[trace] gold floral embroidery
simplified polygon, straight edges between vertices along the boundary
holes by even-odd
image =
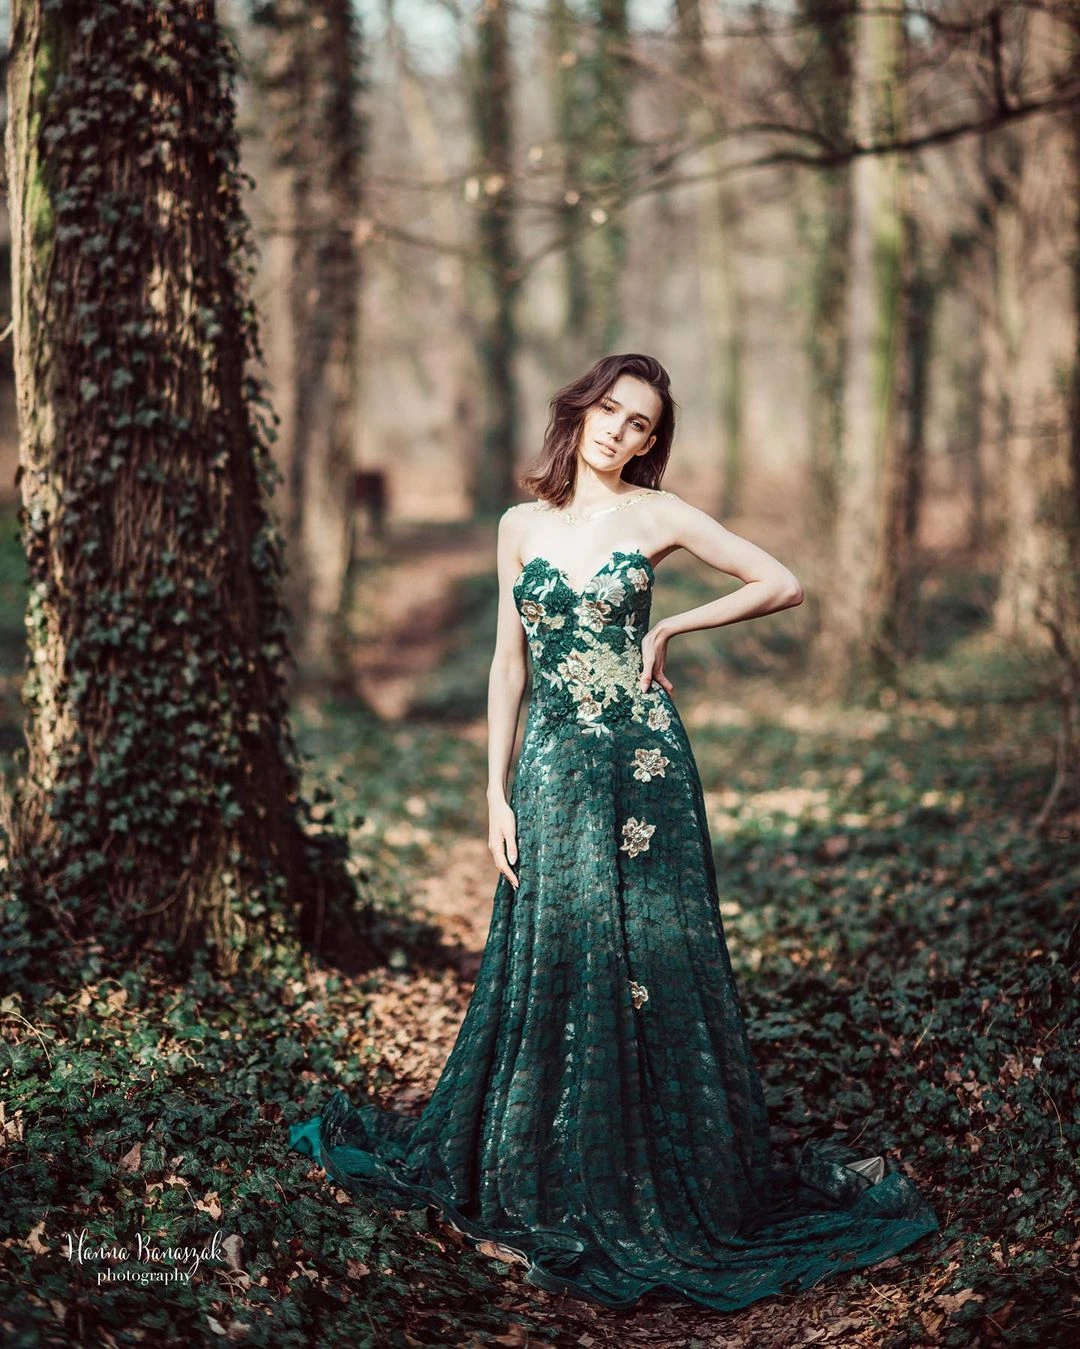
[[[603,632],[611,611],[611,605],[603,600],[584,597],[579,602],[575,610],[580,625],[584,628],[598,633]]]
[[[649,824],[632,816],[622,826],[624,841],[620,846],[620,850],[626,850],[631,857],[635,856],[640,852],[648,850],[650,846],[649,840],[657,827],[653,824]]]
[[[651,708],[648,713],[647,724],[650,729],[657,730],[666,730],[670,725],[670,715],[666,708],[661,705],[658,705]]]
[[[531,599],[524,599],[521,603],[521,614],[525,621],[530,624],[534,624],[546,617],[546,611],[543,605]]]
[[[634,1008],[640,1008],[642,1004],[648,1000],[649,995],[646,987],[630,979],[629,981],[632,1000]]]
[[[574,684],[587,685],[590,675],[590,664],[586,653],[576,648],[571,648],[566,654],[565,658],[556,666],[556,672],[567,684]]]
[[[649,582],[649,578],[648,574],[644,568],[636,567],[627,569],[626,574],[637,591],[648,589]]]
[[[543,676],[556,687],[565,688],[575,704],[575,712],[586,733],[597,735],[610,734],[610,728],[598,720],[600,713],[627,692],[632,695],[641,666],[640,650],[632,645],[620,653],[587,632],[581,632],[578,637],[583,646],[570,648],[553,671],[543,671]]]
[[[665,768],[671,761],[657,748],[637,748],[635,752],[633,764],[634,770],[634,779],[641,781],[648,782],[654,777],[666,777]]]
[[[603,707],[592,695],[588,690],[579,685],[571,686],[571,692],[577,697],[577,710],[580,719],[590,722],[595,721],[603,711]]]

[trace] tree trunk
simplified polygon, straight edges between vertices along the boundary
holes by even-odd
[[[584,207],[582,202],[583,162],[587,132],[586,113],[588,105],[581,86],[580,56],[575,38],[576,23],[566,0],[549,0],[549,25],[554,128],[561,153],[562,198],[559,211],[566,242],[561,250],[564,281],[564,334],[557,356],[560,384],[574,378],[595,359],[589,328],[590,291],[582,238]]]
[[[480,337],[479,327],[469,305],[470,265],[463,254],[447,254],[438,262],[448,291],[449,312],[444,318],[456,332],[469,339],[456,342],[448,355],[437,351],[424,369],[434,388],[442,390],[438,400],[451,409],[444,429],[452,463],[461,469],[472,464],[480,432],[480,410],[477,392],[477,355]],[[444,171],[450,149],[447,139],[455,134],[442,123],[441,94],[420,78],[406,57],[408,42],[396,19],[388,20],[389,38],[402,105],[422,177],[435,181]],[[458,194],[435,193],[429,203],[434,235],[444,239],[462,238],[468,234],[467,207]]]
[[[804,175],[799,198],[798,229],[809,259],[804,302],[806,351],[810,374],[809,405],[807,521],[811,548],[804,566],[810,624],[817,629],[824,620],[824,600],[834,581],[833,567],[843,419],[844,364],[846,352],[845,315],[848,255],[851,221],[851,169],[845,166]],[[813,49],[807,53],[807,95],[823,133],[836,145],[848,138],[851,112],[851,25],[847,0],[802,0],[803,16],[812,26]]]
[[[633,67],[626,50],[630,41],[626,0],[593,0],[590,8],[594,27],[592,50],[586,64],[589,78],[589,103],[592,119],[582,164],[583,183],[590,203],[590,228],[584,236],[590,292],[586,326],[589,363],[616,350],[623,324],[621,296],[627,249],[627,238],[623,215],[611,213],[613,198],[624,187],[629,171],[629,90]]]
[[[970,458],[970,500],[968,542],[973,555],[996,554],[1002,542],[1007,506],[1004,486],[1010,421],[1011,372],[1017,360],[1019,294],[1016,275],[1020,155],[1019,128],[1004,128],[982,139],[977,153],[985,188],[979,211],[983,246],[973,275],[978,319],[978,379],[975,401],[977,439]]]
[[[733,193],[721,176],[726,161],[721,141],[703,151],[701,166],[717,175],[716,186],[707,186],[700,195],[697,235],[700,242],[700,277],[710,349],[710,401],[714,403],[721,432],[722,458],[721,490],[718,514],[725,519],[739,513],[742,505],[743,465],[743,389],[742,302],[735,259],[735,231],[737,220]],[[699,0],[676,0],[682,71],[703,93],[715,82],[705,45]],[[723,129],[724,118],[714,113],[704,101],[689,97],[684,117],[691,138],[702,139]]]
[[[904,349],[897,353],[896,421],[886,445],[883,487],[884,534],[870,607],[876,621],[869,635],[876,677],[883,682],[893,682],[917,647],[917,598],[921,580],[917,552],[918,535],[924,496],[926,464],[926,424],[931,343],[937,286],[925,263],[917,218],[906,200],[903,211],[901,306],[897,321],[898,339],[904,341]],[[906,181],[911,167],[903,162],[899,168]]]
[[[626,227],[616,206],[630,174],[629,90],[634,68],[628,54],[630,35],[626,0],[588,0],[579,17],[567,0],[549,0],[550,42],[555,62],[553,119],[562,154],[562,219],[567,238],[563,248],[566,290],[565,317],[568,375],[575,378],[584,367],[617,348],[623,325],[622,301],[627,244]]]
[[[1019,130],[1021,162],[1014,237],[1002,239],[1004,270],[1015,279],[1016,353],[1009,396],[1011,427],[1005,473],[1006,519],[1002,578],[994,616],[997,631],[1006,641],[1046,645],[1048,619],[1057,623],[1075,655],[1080,637],[1077,590],[1080,561],[1077,520],[1080,480],[1074,442],[1074,393],[1077,376],[1077,327],[1076,260],[1078,241],[1077,189],[1078,143],[1075,115],[1067,112],[1027,120]],[[1032,86],[1041,88],[1062,74],[1065,62],[1077,62],[1063,25],[1050,14],[1034,10],[1027,15],[1028,78]]]
[[[352,503],[351,484],[357,428],[359,363],[360,244],[362,132],[356,108],[360,54],[356,22],[350,0],[275,0],[257,9],[256,22],[270,37],[258,84],[263,94],[274,161],[276,196],[286,211],[278,226],[287,237],[286,304],[279,313],[288,325],[288,417],[281,434],[286,491],[285,529],[289,567],[286,595],[299,682],[313,692],[353,693],[344,610],[350,554]]]
[[[186,949],[207,945],[220,965],[232,970],[296,929],[318,941],[326,908],[350,905],[355,889],[343,866],[344,840],[310,825],[282,687],[288,647],[281,601],[282,541],[268,507],[276,472],[268,452],[260,382],[244,365],[262,358],[246,285],[251,242],[240,200],[231,50],[221,41],[213,0],[158,5],[116,0],[106,10],[19,0],[13,5],[7,153],[14,246],[14,347],[20,427],[21,520],[29,570],[26,766],[8,810],[9,878],[37,924],[60,940],[85,930],[160,935]]]
[[[472,290],[481,333],[479,350],[484,396],[484,427],[480,454],[470,486],[472,498],[480,515],[499,514],[514,499],[514,476],[519,427],[519,395],[515,360],[519,341],[515,306],[520,284],[517,246],[514,233],[516,196],[513,157],[513,81],[510,52],[507,0],[487,0],[477,20],[477,47],[473,80],[474,112],[480,163],[478,236],[482,262],[473,269]]]
[[[823,685],[839,696],[851,695],[873,671],[873,645],[879,638],[882,620],[878,580],[885,565],[887,463],[896,426],[893,371],[900,354],[898,331],[901,250],[900,170],[895,157],[857,156],[851,167],[851,225],[845,315],[846,352],[843,395],[843,422],[836,502],[835,550],[832,574],[823,597],[824,619],[818,650]],[[868,11],[861,0],[854,19],[852,131],[859,144],[895,134],[898,62],[903,35],[898,15]]]

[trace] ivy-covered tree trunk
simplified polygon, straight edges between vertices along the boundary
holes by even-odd
[[[341,838],[312,824],[287,715],[283,673],[288,654],[281,597],[283,548],[269,506],[276,473],[267,448],[267,404],[248,362],[262,360],[248,289],[252,247],[242,207],[234,122],[234,56],[220,35],[213,0],[148,4],[117,0],[106,6],[16,0],[12,12],[7,151],[13,231],[14,345],[20,430],[21,524],[29,571],[25,766],[8,805],[8,880],[36,925],[64,936],[109,930],[208,948],[226,970],[296,931],[318,941],[327,909],[345,912],[356,898]]]
[[[288,368],[280,372],[290,386],[280,429],[278,454],[286,485],[284,516],[288,566],[286,597],[300,681],[310,690],[353,692],[344,616],[353,509],[351,487],[359,392],[360,245],[362,134],[356,103],[361,46],[351,0],[274,0],[255,9],[255,23],[268,34],[267,50],[256,76],[266,114],[265,132],[273,147],[276,195],[285,215],[276,224],[288,241],[287,300],[277,315],[286,322]]]

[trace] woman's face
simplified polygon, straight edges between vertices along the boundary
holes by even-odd
[[[624,466],[632,457],[646,453],[655,441],[655,427],[662,411],[662,398],[651,385],[633,375],[623,374],[617,380],[608,394],[586,412],[578,452],[594,471],[619,477]]]

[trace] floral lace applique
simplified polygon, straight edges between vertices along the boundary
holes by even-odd
[[[626,850],[631,857],[649,849],[650,845],[649,841],[656,828],[654,824],[647,823],[644,819],[640,820],[631,815],[622,826],[623,842],[620,846],[620,850]]]
[[[629,982],[632,1001],[634,1008],[640,1008],[642,1004],[648,1000],[649,995],[646,987],[630,978]]]
[[[607,601],[586,597],[581,599],[575,611],[576,616],[581,627],[597,633],[603,632],[611,612],[611,606]]]
[[[661,705],[657,705],[649,709],[647,720],[647,724],[650,729],[657,730],[667,730],[670,725],[670,715],[667,709]]]
[[[654,777],[666,777],[665,768],[672,762],[658,748],[636,748],[633,763],[635,780],[647,782]]]

